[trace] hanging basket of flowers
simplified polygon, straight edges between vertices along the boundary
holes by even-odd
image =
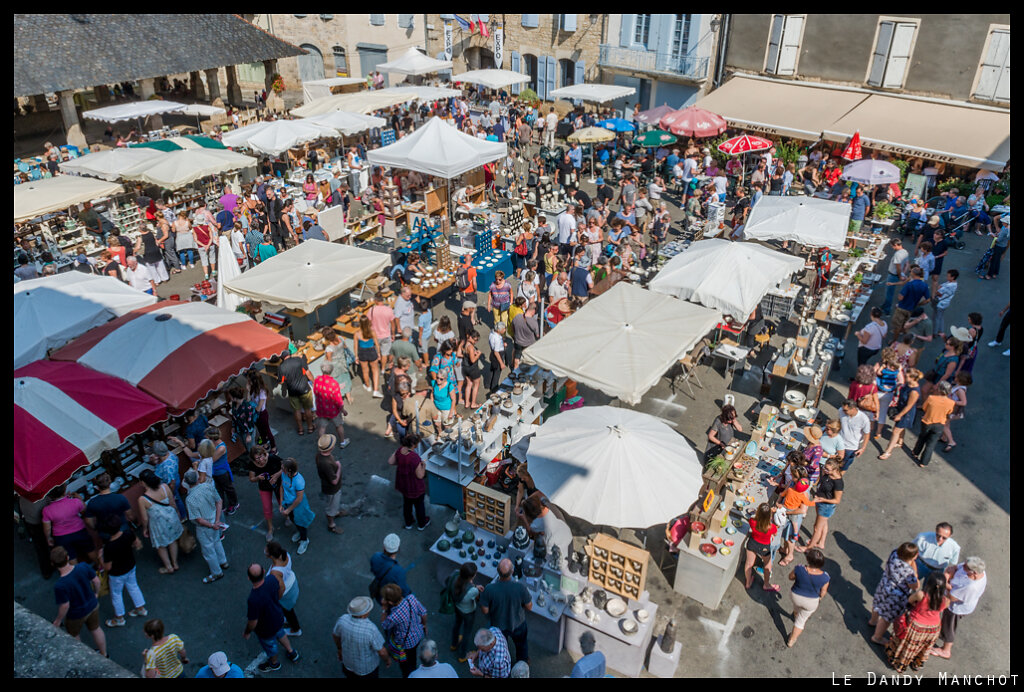
[[[283,78],[280,74],[275,73],[272,77],[271,88],[274,93],[279,94],[285,90],[285,84]]]

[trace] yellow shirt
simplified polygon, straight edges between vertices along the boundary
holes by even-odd
[[[523,310],[514,304],[510,306],[508,313],[508,320],[507,327],[509,336],[514,338],[514,329],[512,325],[513,320],[517,315],[525,313]]]
[[[145,664],[145,669],[156,669],[158,673],[157,678],[174,678],[180,675],[184,669],[179,656],[179,652],[184,649],[183,643],[177,635],[170,633],[162,644],[155,645],[146,651]]]

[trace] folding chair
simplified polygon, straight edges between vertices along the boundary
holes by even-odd
[[[704,389],[697,373],[697,367],[710,352],[708,347],[710,342],[705,338],[700,341],[688,355],[679,360],[682,371],[673,378],[671,385],[673,393],[676,392],[680,384],[685,384],[692,399],[696,398],[689,380],[694,379],[699,387]]]

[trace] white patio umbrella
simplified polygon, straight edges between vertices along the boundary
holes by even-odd
[[[132,147],[130,148],[118,148],[91,153],[59,164],[60,169],[67,173],[90,176],[109,181],[114,181],[120,178],[122,173],[143,163],[163,156],[164,152],[149,147]]]
[[[530,76],[509,70],[499,69],[484,69],[468,71],[464,73],[451,76],[451,82],[456,82],[478,84],[494,89],[501,89],[512,85],[525,83],[530,81]]]
[[[844,166],[841,176],[842,179],[865,185],[873,185],[899,183],[901,174],[899,168],[890,162],[870,159],[860,159]]]
[[[226,133],[222,138],[222,143],[234,147],[245,147],[269,154],[276,155],[304,143],[328,137],[337,137],[339,133],[335,129],[322,124],[302,119],[298,120],[281,120],[258,123]]]
[[[46,357],[48,349],[57,348],[94,327],[132,310],[156,303],[156,298],[130,287],[113,277],[89,275],[74,271],[14,283],[14,368]]]
[[[374,128],[381,128],[387,126],[387,121],[383,118],[375,116],[343,111],[332,111],[305,118],[304,121],[320,124],[334,129],[346,136],[353,135]]]
[[[550,98],[573,99],[602,103],[634,94],[637,89],[630,87],[601,84],[580,84],[560,88],[549,92]]]
[[[769,249],[755,243],[737,242],[714,238],[697,241],[686,250],[670,260],[649,283],[649,288],[654,291],[718,309],[742,321],[751,313],[769,289],[805,265],[802,258]]]
[[[120,184],[84,177],[66,175],[14,185],[14,222],[24,221],[49,212],[65,209],[72,205],[87,201],[108,197],[123,191]]]
[[[231,248],[230,235],[221,235],[218,240],[218,252],[217,269],[218,267],[216,302],[217,306],[234,312],[243,301],[240,296],[225,289],[224,283],[242,275],[236,258]]]
[[[606,128],[598,127],[585,127],[569,135],[568,140],[583,143],[593,143],[613,140],[617,135]],[[594,176],[594,163],[593,146],[591,149],[591,178],[587,181],[591,183],[597,182]]]
[[[702,466],[697,454],[686,439],[658,418],[629,409],[601,406],[566,411],[546,421],[530,441],[527,456],[531,476],[548,498],[568,514],[593,524],[624,528],[644,528],[666,522],[676,516],[696,499],[702,485]]]
[[[851,204],[803,196],[763,196],[753,208],[743,230],[744,238],[763,241],[772,240],[794,241],[806,245],[817,247],[823,246],[838,250],[844,248],[851,210]]]
[[[226,109],[206,104],[195,103],[188,105],[180,111],[181,114],[195,116],[198,127],[200,123],[200,117],[211,117],[220,114],[226,114]]]
[[[426,55],[415,47],[410,47],[403,55],[394,60],[378,64],[377,69],[382,72],[406,75],[421,75],[451,69],[453,65],[452,61],[434,59]]]
[[[195,148],[162,153],[160,158],[146,161],[131,169],[124,171],[122,177],[128,180],[142,180],[169,189],[177,189],[203,177],[254,166],[258,162],[255,158],[236,152],[224,149]]]

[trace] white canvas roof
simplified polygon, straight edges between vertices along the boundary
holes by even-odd
[[[427,56],[415,47],[410,47],[403,55],[396,59],[377,65],[377,69],[382,72],[406,75],[421,75],[444,70],[450,70],[453,66],[452,61],[439,60]]]
[[[598,406],[566,411],[547,420],[530,440],[527,455],[531,475],[550,500],[567,513],[593,524],[623,527],[642,528],[669,521],[696,499],[702,485],[702,463],[687,440],[658,418],[625,408]]]
[[[302,82],[303,92],[303,101],[307,103],[315,99],[326,97],[332,95],[330,88],[336,86],[341,86],[365,83],[365,78],[355,77],[335,77],[326,79],[306,81]]]
[[[507,144],[487,141],[462,133],[439,118],[434,117],[407,136],[388,146],[370,151],[366,154],[370,163],[417,171],[449,179],[467,171],[472,170],[488,162],[503,158],[507,155]]]
[[[28,182],[14,186],[14,222],[21,222],[49,212],[65,209],[72,205],[95,199],[108,197],[122,191],[121,185],[96,179],[69,175],[64,175],[51,178]]]
[[[753,208],[743,231],[744,238],[758,240],[778,240],[793,241],[812,246],[822,246],[838,250],[844,247],[850,216],[851,204],[803,196],[772,196],[764,195]]]
[[[137,166],[124,171],[121,175],[127,180],[142,180],[169,189],[177,189],[203,177],[254,166],[258,162],[255,158],[236,152],[224,149],[194,148],[161,153],[160,157],[142,162]]]
[[[334,111],[346,111],[358,113],[366,113],[423,98],[430,99],[445,98],[462,95],[460,90],[437,87],[422,87],[406,86],[334,95],[312,101],[289,111],[293,116],[306,117]]]
[[[483,69],[469,71],[464,73],[451,76],[451,81],[456,82],[477,84],[496,89],[507,87],[512,85],[525,83],[530,81],[530,76],[509,70],[499,69]]]
[[[390,264],[390,257],[385,254],[346,245],[316,240],[308,240],[273,257],[237,277],[224,282],[225,289],[245,297],[268,302],[309,313]]]
[[[634,94],[636,90],[632,87],[601,84],[579,84],[560,88],[549,92],[549,96],[553,98],[570,99],[576,99],[601,103]]]
[[[133,310],[156,303],[155,297],[132,288],[113,277],[90,275],[74,271],[14,283],[14,323],[18,326],[14,331],[14,369],[46,357],[47,350],[59,347],[92,328]]]
[[[688,303],[623,282],[586,304],[577,312],[561,322],[534,344],[524,350],[525,362],[537,364],[561,377],[568,377],[632,404],[638,403],[645,392],[653,386],[667,370],[685,354],[722,319],[719,311]]]
[[[307,121],[330,127],[347,136],[359,133],[372,128],[381,128],[387,126],[387,121],[383,118],[375,116],[343,111],[332,111],[303,119]]]
[[[802,258],[768,249],[755,243],[733,242],[717,238],[697,241],[686,250],[672,258],[650,282],[649,288],[654,291],[714,308],[743,321],[754,309],[768,290],[783,279],[805,266]]]
[[[135,119],[161,113],[180,111],[186,108],[186,104],[160,100],[148,100],[144,101],[126,103],[90,110],[83,112],[83,117],[111,123]]]
[[[179,112],[185,115],[198,116],[211,116],[219,114],[226,114],[226,109],[206,104],[195,103],[187,105]]]
[[[338,133],[335,129],[322,124],[301,119],[297,120],[281,120],[257,123],[223,134],[222,144],[234,147],[246,147],[272,155],[276,155],[307,142],[327,137],[337,137]]]
[[[68,173],[91,176],[109,181],[117,180],[124,171],[135,167],[144,162],[158,158],[164,155],[162,151],[147,147],[133,147],[129,148],[118,148],[91,153],[59,164],[61,170]]]

